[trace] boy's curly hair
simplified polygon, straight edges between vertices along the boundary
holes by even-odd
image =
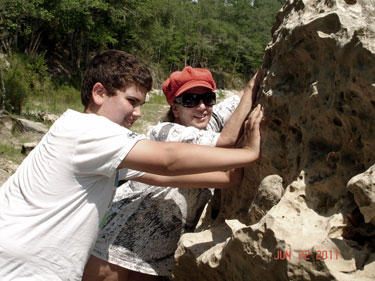
[[[92,98],[92,90],[95,83],[100,82],[105,88],[109,95],[115,95],[116,90],[125,90],[132,85],[144,87],[148,91],[150,91],[152,87],[152,78],[149,69],[132,55],[120,50],[106,50],[96,55],[89,64],[85,72],[82,83],[81,94],[81,101],[85,108],[87,108]]]

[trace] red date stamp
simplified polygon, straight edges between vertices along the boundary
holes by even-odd
[[[309,250],[299,250],[298,253],[298,259],[301,260],[337,260],[339,255],[338,251],[336,250],[318,250],[314,252],[310,252]],[[277,251],[274,257],[274,260],[290,260],[292,257],[292,251],[290,250],[277,250]]]

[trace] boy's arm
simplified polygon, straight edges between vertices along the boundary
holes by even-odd
[[[231,149],[227,148],[209,147],[184,143],[162,142],[156,142],[145,139],[137,142],[118,167],[120,168],[127,168],[162,175],[178,175],[199,173],[215,171],[220,171],[247,166],[259,158],[260,152],[260,125],[263,115],[260,105],[258,105],[251,114],[247,126],[246,135],[244,139],[244,147]]]
[[[242,126],[251,109],[260,85],[262,77],[262,72],[260,68],[255,75],[251,79],[243,90],[238,93],[238,96],[240,96],[241,100],[239,104],[228,121],[225,125],[216,144],[217,147],[233,147],[240,135]]]
[[[148,173],[138,178],[132,179],[149,185],[162,186],[187,187],[185,188],[210,188],[214,186],[216,188],[225,188],[232,187],[241,183],[243,175],[243,169],[232,169],[226,172],[220,171],[204,173],[186,175],[174,176],[164,176],[153,174]]]

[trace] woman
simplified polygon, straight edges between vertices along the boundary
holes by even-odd
[[[181,233],[193,231],[205,205],[212,196],[212,190],[208,189],[163,187],[151,186],[136,182],[129,181],[118,189],[106,223],[100,233],[92,256],[87,265],[83,280],[162,280],[170,275],[174,262],[173,258]],[[194,68],[189,66],[180,71],[174,72],[163,84],[162,88],[170,107],[166,121],[160,122],[149,131],[148,135],[151,140],[183,142],[203,145],[228,147],[234,145],[240,134],[242,125],[252,105],[258,86],[261,75],[257,73],[250,81],[244,90],[216,105],[215,83],[210,72],[206,69]]]

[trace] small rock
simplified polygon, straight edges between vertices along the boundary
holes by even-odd
[[[17,119],[21,122],[26,131],[29,131],[41,133],[45,134],[48,130],[48,128],[47,126],[43,124],[38,122],[35,122],[25,119],[18,118],[20,119]]]
[[[30,151],[31,151],[35,148],[38,143],[36,142],[32,142],[30,143],[24,143],[22,146],[21,153],[25,155],[28,155]]]

